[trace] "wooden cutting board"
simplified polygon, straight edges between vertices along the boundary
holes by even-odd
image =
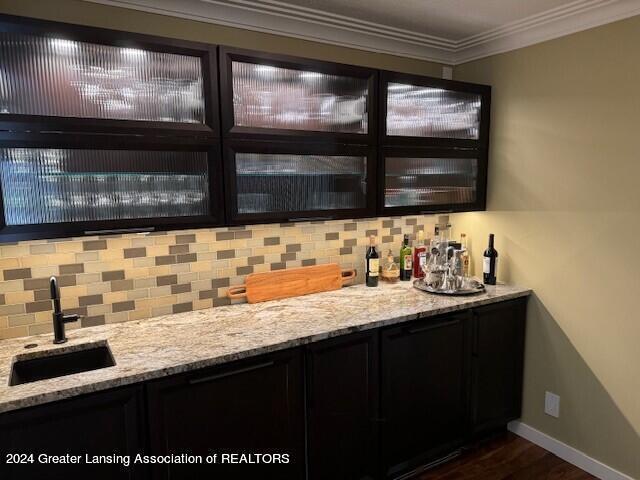
[[[255,303],[304,295],[340,289],[344,283],[355,278],[357,272],[353,269],[342,271],[338,264],[318,265],[259,273],[248,274],[243,285],[233,286],[228,289],[227,296],[232,299],[246,298],[249,303]]]

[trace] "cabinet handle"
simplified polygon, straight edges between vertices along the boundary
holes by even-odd
[[[290,218],[289,221],[293,222],[314,221],[327,220],[331,220],[334,218],[331,216],[319,216],[315,217],[302,217]]]
[[[454,211],[450,209],[446,209],[442,210],[428,210],[420,211],[419,214],[424,215],[444,214],[445,213],[454,213]]]
[[[140,228],[134,228],[114,229],[94,230],[90,230],[84,231],[85,235],[107,234],[130,233],[138,233],[151,232],[155,230],[155,227],[142,227]]]
[[[306,358],[307,363],[306,367],[306,378],[307,386],[306,384],[307,405],[309,409],[313,409],[315,405],[314,382],[314,361],[313,359],[314,353],[309,353]]]
[[[407,328],[407,333],[412,334],[418,333],[439,328],[460,322],[460,318],[454,318],[454,319],[426,325],[419,327]]]
[[[191,385],[203,383],[227,377],[260,369],[269,367],[274,365],[275,361],[270,361],[264,363],[237,369],[230,371],[204,377],[190,379],[188,383]]]

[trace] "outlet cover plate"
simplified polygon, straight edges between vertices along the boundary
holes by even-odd
[[[545,413],[556,418],[558,418],[560,414],[560,398],[558,395],[548,391],[545,391],[545,407],[544,409]]]

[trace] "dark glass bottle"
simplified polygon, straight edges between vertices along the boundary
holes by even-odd
[[[400,250],[400,280],[404,281],[408,281],[411,279],[413,267],[412,264],[412,250],[409,244],[409,235],[405,233],[404,237],[403,244]]]
[[[485,284],[490,285],[495,285],[497,277],[497,269],[498,253],[494,246],[494,234],[490,234],[488,248],[484,251],[483,258],[483,280]]]
[[[373,234],[370,237],[370,244],[366,252],[366,285],[369,287],[378,287],[380,263],[379,262],[379,256],[377,252],[375,246],[375,242],[376,238]]]

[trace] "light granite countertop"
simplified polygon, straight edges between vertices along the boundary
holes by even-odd
[[[380,288],[368,288],[361,284],[336,291],[256,304],[241,304],[170,315],[143,320],[67,331],[68,343],[58,346],[52,344],[52,335],[40,335],[0,341],[0,413],[111,388],[162,377],[313,342],[353,332],[390,325],[430,316],[529,295],[530,289],[504,285],[488,287],[486,293],[465,297],[451,297],[432,295],[412,288],[412,282],[401,282],[390,285],[381,283]],[[67,351],[85,348],[87,344],[99,344],[107,341],[117,366],[9,387],[9,376],[12,362],[18,357],[42,356],[54,350]],[[38,346],[27,350],[23,346],[34,343]]]

